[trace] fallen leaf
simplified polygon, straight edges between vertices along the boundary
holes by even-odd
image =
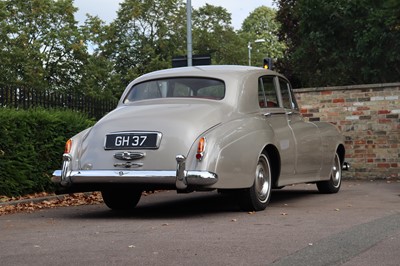
[[[21,212],[32,212],[36,210],[42,210],[40,209],[68,206],[91,205],[104,203],[103,202],[100,192],[93,192],[91,193],[79,193],[66,195],[57,197],[53,194],[43,193],[38,193],[17,198],[13,197],[8,198],[4,196],[0,196],[4,202],[10,202],[18,200],[26,200],[46,197],[49,198],[42,201],[21,203],[14,205],[4,205],[0,206],[0,216],[3,215],[16,213]]]

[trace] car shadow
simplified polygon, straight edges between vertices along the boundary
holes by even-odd
[[[88,212],[76,214],[75,218],[98,219],[104,218],[109,219],[121,219],[125,218],[136,219],[161,219],[159,218],[178,219],[209,215],[219,215],[222,213],[228,213],[243,212],[239,206],[237,196],[225,193],[209,192],[204,193],[202,192],[180,195],[166,197],[162,194],[168,192],[161,192],[145,197],[143,197],[135,209],[128,211],[114,211],[109,209],[104,205],[93,210]],[[280,190],[273,190],[270,202],[267,209],[277,207],[290,202],[306,198],[314,197],[320,195],[317,190],[282,189]],[[152,197],[151,199],[146,197]]]
[[[271,206],[284,204],[297,199],[308,197],[313,197],[317,195],[321,195],[321,193],[319,193],[317,189],[313,190],[303,189],[285,189],[287,188],[283,189],[273,190],[270,203]]]

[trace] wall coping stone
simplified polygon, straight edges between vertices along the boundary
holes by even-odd
[[[369,89],[373,90],[376,89],[400,87],[400,82],[395,82],[397,83],[390,83],[372,84],[352,85],[342,86],[322,87],[308,88],[304,88],[294,89],[294,93],[298,93],[315,92],[330,91],[355,90]]]

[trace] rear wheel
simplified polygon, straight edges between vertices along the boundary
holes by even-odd
[[[270,162],[268,156],[264,154],[261,154],[258,161],[255,171],[255,175],[254,184],[250,188],[242,190],[240,198],[241,202],[241,208],[246,211],[260,211],[265,209],[270,199],[271,193],[271,173]]]
[[[142,193],[142,190],[127,188],[108,188],[110,189],[105,189],[101,191],[104,202],[110,209],[115,210],[131,210],[135,208],[139,201]]]
[[[324,193],[336,193],[340,190],[342,175],[342,169],[340,159],[338,153],[336,153],[331,171],[331,175],[329,180],[327,181],[321,181],[316,183],[318,188],[319,192]]]

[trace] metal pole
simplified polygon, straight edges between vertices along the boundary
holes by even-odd
[[[251,42],[248,42],[248,65],[251,66],[251,51],[252,49]],[[258,43],[265,42],[265,39],[258,39],[254,41],[254,43]]]
[[[248,42],[248,65],[251,66],[251,51],[252,47],[251,46],[251,42]]]
[[[186,6],[187,10],[187,66],[192,66],[192,27],[191,8],[192,8],[191,4],[191,0],[187,0]]]

